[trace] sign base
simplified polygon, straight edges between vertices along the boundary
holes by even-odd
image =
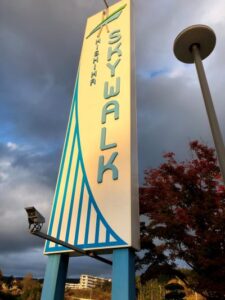
[[[54,254],[48,256],[48,260],[44,279],[43,287],[42,291],[41,300],[60,300],[64,299],[65,281],[66,283],[67,272],[69,260],[69,255],[67,254]]]
[[[113,251],[113,258],[112,281],[112,300],[135,300],[136,298],[135,283],[135,256],[134,251],[130,248],[127,248],[123,249],[117,249]]]

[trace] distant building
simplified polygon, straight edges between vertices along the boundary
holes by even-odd
[[[98,277],[93,276],[84,274],[83,273],[80,277],[80,282],[78,283],[66,283],[66,288],[75,289],[92,289],[96,287],[96,286],[100,286],[107,282],[111,282],[111,279],[109,279]]]
[[[66,283],[66,284],[65,288],[70,289],[80,289],[80,284],[78,283]]]
[[[81,275],[80,278],[80,285],[82,289],[94,288],[98,285],[99,286],[103,285],[106,282],[111,282],[111,279],[102,278],[89,275]]]

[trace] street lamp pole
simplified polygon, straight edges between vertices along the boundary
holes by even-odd
[[[224,184],[225,182],[225,148],[223,140],[218,121],[214,107],[210,91],[204,69],[202,62],[213,50],[215,46],[216,40],[215,34],[212,29],[207,26],[203,25],[195,25],[187,28],[180,33],[175,40],[174,45],[174,53],[177,58],[181,61],[187,63],[195,63],[196,68],[206,109],[213,138],[217,154],[219,164]]]

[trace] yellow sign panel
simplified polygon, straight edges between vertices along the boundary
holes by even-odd
[[[133,67],[131,29],[131,1],[123,0],[88,19],[81,56],[69,121],[59,174],[56,189],[49,226],[48,234],[83,249],[102,250],[125,247],[139,248],[139,220],[137,170],[136,113],[135,93],[132,85]],[[45,254],[60,252],[71,251],[63,247],[50,242],[46,242]]]

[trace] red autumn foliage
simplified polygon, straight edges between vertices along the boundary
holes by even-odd
[[[196,141],[190,143],[190,148],[192,156],[190,161],[177,162],[174,153],[168,153],[164,155],[166,161],[157,168],[145,171],[145,182],[144,187],[140,189],[140,202],[141,214],[145,215],[149,218],[150,222],[142,231],[142,249],[146,249],[146,253],[143,259],[139,260],[139,265],[150,265],[143,276],[146,279],[151,276],[151,267],[155,270],[156,264],[166,266],[174,269],[177,259],[183,260],[192,269],[194,276],[189,283],[191,287],[209,299],[225,299],[225,191],[218,166],[214,149],[213,149]]]

